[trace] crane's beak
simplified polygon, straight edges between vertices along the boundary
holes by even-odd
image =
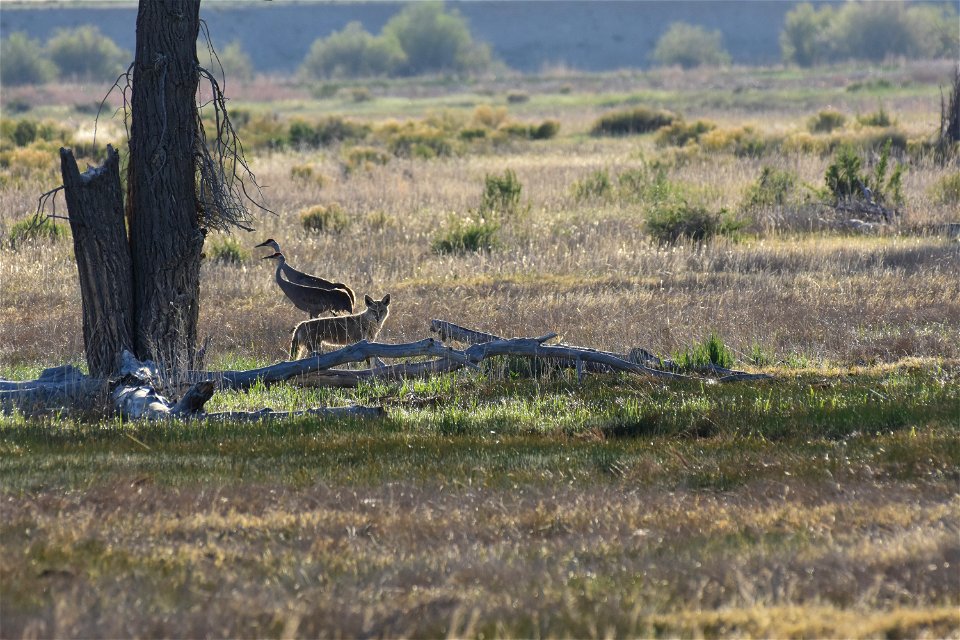
[[[271,259],[280,257],[282,254],[278,252],[277,252],[267,256],[265,256],[261,259]]]
[[[265,241],[264,242],[257,245],[254,247],[257,248],[267,246],[274,242],[274,240],[273,239],[269,239]]]

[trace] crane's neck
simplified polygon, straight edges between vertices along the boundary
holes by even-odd
[[[285,263],[285,259],[282,254],[276,258],[277,262],[277,266],[275,274],[275,278],[278,283],[282,282],[282,278],[281,274]]]

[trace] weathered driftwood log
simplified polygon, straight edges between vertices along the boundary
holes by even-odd
[[[107,394],[108,386],[103,380],[89,378],[71,364],[44,370],[36,380],[26,381],[12,381],[0,380],[0,413],[12,413],[15,408],[28,415],[65,411],[87,412],[92,411],[102,404]]]
[[[470,366],[474,364],[464,353],[443,345],[439,341],[428,338],[417,342],[402,344],[390,344],[362,341],[337,350],[293,361],[283,362],[253,370],[213,372],[194,372],[191,376],[191,380],[211,380],[223,389],[247,389],[258,382],[267,385],[322,371],[347,363],[364,361],[375,357],[392,358],[432,356]],[[399,376],[402,369],[384,367],[379,369],[386,376]],[[365,377],[376,377],[377,369],[373,369]],[[344,380],[350,376],[338,373],[337,376]]]
[[[81,175],[71,148],[60,148],[62,179],[75,251],[81,294],[85,351],[90,375],[95,378],[106,378],[117,370],[121,351],[133,348],[133,292],[130,252],[126,234],[123,199],[119,173],[119,154],[108,144],[106,161],[100,166],[90,168]]]

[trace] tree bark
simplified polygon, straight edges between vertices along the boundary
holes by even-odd
[[[195,159],[198,131],[196,96],[199,76],[196,54],[200,0],[140,0],[136,29],[136,49],[132,83],[130,153],[127,202],[133,265],[134,330],[135,352],[140,359],[153,359],[171,372],[192,368],[199,311],[199,272],[204,233],[198,222]]]
[[[93,378],[107,378],[117,370],[121,351],[133,348],[133,297],[130,254],[125,230],[123,202],[119,173],[119,154],[109,145],[106,159],[100,167],[92,168],[81,174],[71,149],[60,148],[61,169],[81,289],[84,340],[87,364]]]

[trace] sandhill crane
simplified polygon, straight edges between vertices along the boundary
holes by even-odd
[[[343,283],[335,283],[320,277],[311,275],[298,270],[281,260],[281,267],[283,274],[289,282],[300,285],[325,289],[342,289],[349,295],[351,302],[351,306],[356,305],[355,293],[350,287]],[[277,253],[282,253],[279,244],[272,237],[255,247],[270,247]]]
[[[351,297],[344,289],[335,288],[327,289],[296,284],[284,279],[281,274],[286,260],[280,251],[262,259],[274,259],[278,261],[275,277],[276,283],[291,302],[298,308],[309,313],[311,318],[315,318],[324,313],[330,312],[337,313],[341,312],[352,313],[353,307]]]

